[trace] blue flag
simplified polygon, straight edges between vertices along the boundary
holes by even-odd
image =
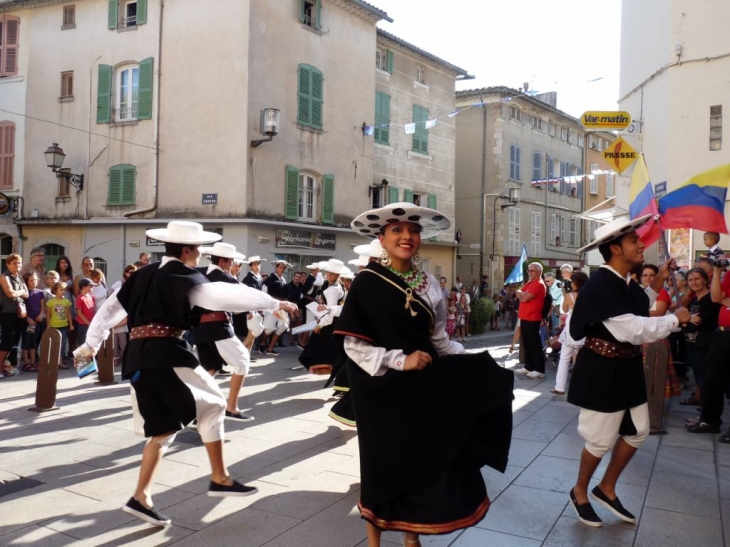
[[[522,253],[519,260],[504,283],[505,285],[517,283],[522,283],[524,280],[523,269],[528,259],[527,249],[526,244],[523,243]]]

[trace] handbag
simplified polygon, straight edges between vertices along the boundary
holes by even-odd
[[[16,309],[17,317],[23,319],[27,318],[27,311],[26,304],[23,302],[17,302],[16,305]]]

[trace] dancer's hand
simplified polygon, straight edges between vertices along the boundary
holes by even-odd
[[[432,362],[432,356],[426,352],[421,351],[417,350],[406,357],[404,364],[403,371],[418,370],[423,370],[426,366]]]
[[[280,301],[278,309],[289,313],[294,316],[298,316],[298,307],[293,303],[286,301]]]

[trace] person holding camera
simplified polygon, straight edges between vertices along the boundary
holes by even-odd
[[[549,320],[548,328],[551,334],[554,334],[557,330],[559,322],[563,300],[563,290],[562,292],[563,282],[557,281],[555,274],[552,272],[546,272],[544,275],[544,280],[551,297],[552,297],[552,308],[549,315],[550,322]]]

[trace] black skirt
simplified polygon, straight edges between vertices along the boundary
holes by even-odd
[[[319,333],[312,333],[305,348],[299,356],[299,361],[307,370],[316,365],[326,365],[333,366],[342,359],[342,355],[341,344],[333,338],[334,324],[320,329]]]

